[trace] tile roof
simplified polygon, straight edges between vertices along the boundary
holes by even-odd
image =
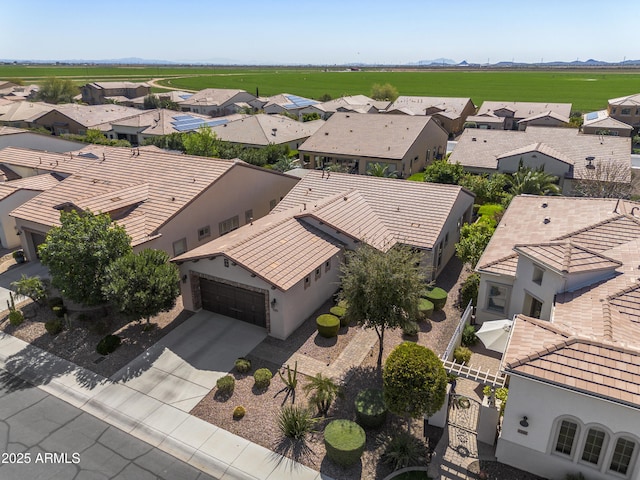
[[[286,93],[270,96],[262,109],[267,109],[268,107],[276,105],[288,110],[300,109],[321,103],[315,100]]]
[[[100,89],[126,89],[142,87],[150,87],[150,85],[146,83],[139,83],[126,81],[112,82],[104,82],[94,82],[89,84],[96,87]]]
[[[608,250],[622,244],[632,241],[637,238],[640,238],[640,220],[628,214],[619,214],[570,233],[558,237],[553,240],[568,240],[598,252]]]
[[[247,93],[246,91],[238,89],[223,89],[207,88],[197,92],[187,99],[180,102],[181,105],[218,106],[224,105],[233,99],[237,95],[241,93]]]
[[[60,179],[51,174],[42,174],[21,179],[3,182],[0,183],[0,199],[4,199],[16,192],[20,190],[43,191],[52,188],[60,182]]]
[[[351,96],[345,96],[325,102],[313,105],[313,107],[317,108],[325,112],[350,111],[361,113],[367,113],[380,110],[386,108],[389,102],[382,102],[374,100],[364,95],[355,95]]]
[[[0,107],[0,122],[18,122],[22,121],[27,122],[31,122],[54,109],[56,105],[52,105],[40,102],[15,102]]]
[[[526,118],[530,117],[551,111],[564,117],[569,119],[571,111],[572,104],[568,103],[554,103],[532,102],[513,102],[491,101],[484,101],[478,110],[477,115],[482,115],[488,113],[493,113],[500,110],[505,109],[514,113],[514,118]]]
[[[569,123],[570,119],[568,116],[565,116],[550,110],[549,111],[541,112],[525,118],[519,121],[518,123],[527,123],[535,120],[544,118],[549,117],[567,124]]]
[[[632,95],[610,99],[608,101],[609,105],[632,106],[640,106],[640,94],[632,94]]]
[[[80,152],[56,153],[18,147],[6,147],[0,151],[0,164],[9,167],[13,166],[24,167],[42,172],[52,172],[64,174],[71,174],[87,166],[95,161],[95,158],[88,158],[81,155]]]
[[[176,118],[186,117],[187,116],[195,120],[201,119],[202,121],[200,125],[194,125],[193,130],[197,129],[201,124],[211,121],[220,122],[226,120],[230,122],[246,117],[247,115],[236,114],[220,117],[211,117],[206,115],[189,112],[188,113],[165,109],[155,109],[142,111],[138,110],[137,114],[110,122],[110,125],[114,126],[117,131],[119,126],[139,128],[139,133],[146,135],[167,135],[173,133],[185,131],[176,128],[177,122]]]
[[[638,408],[640,404],[640,350],[580,336],[557,328],[547,322],[520,316],[516,317],[508,347],[503,360],[503,367],[508,373],[531,377],[559,386]]]
[[[374,222],[373,214],[385,225],[386,230],[379,228],[377,222],[370,226],[356,216],[344,217],[342,221],[352,223],[348,229],[343,222],[343,230],[354,232],[378,232],[382,240],[375,240],[380,243],[386,243],[387,230],[397,242],[426,249],[432,249],[454,205],[459,198],[467,196],[468,200],[472,201],[472,194],[458,186],[420,182],[411,182],[403,180],[339,173],[326,173],[319,171],[310,171],[293,188],[277,206],[274,211],[279,212],[294,207],[302,208],[306,204],[307,211],[318,208],[329,199],[334,199],[334,206],[340,203],[341,194],[345,192],[356,192],[360,195],[352,197],[353,202],[349,201],[340,204],[349,209],[358,202],[365,201],[369,209],[366,214],[368,221]],[[325,211],[320,209],[318,215],[326,215],[327,220],[342,213],[332,210],[327,206]],[[374,242],[373,238],[367,238],[366,242]]]
[[[268,215],[177,257],[172,260],[178,262],[223,255],[281,290],[286,291],[318,267],[341,251],[343,245],[331,236],[310,225],[302,219],[297,217],[298,208],[294,208]]]
[[[605,256],[579,245],[569,242],[555,242],[553,243],[545,243],[522,245],[518,245],[514,246],[514,250],[520,254],[524,255],[560,273],[574,273],[598,270],[610,269],[614,269],[622,265],[620,261],[611,259]]]
[[[434,97],[412,96],[399,96],[395,101],[388,106],[387,110],[402,109],[407,109],[415,115],[425,115],[426,110],[434,109],[442,113],[447,113],[451,114],[451,118],[459,118],[464,110],[469,104],[473,104],[470,98],[448,97]],[[433,114],[437,112],[429,112],[429,114]]]
[[[363,157],[397,159],[402,159],[415,142],[418,136],[433,119],[429,116],[407,116],[368,114],[353,114],[337,112],[330,117],[320,129],[300,146],[299,150],[304,152],[334,154]]]
[[[110,123],[127,117],[136,116],[142,114],[139,110],[134,108],[111,104],[101,105],[91,105],[68,104],[54,106],[54,110],[74,121],[88,128],[98,128],[102,130],[110,130]]]
[[[621,129],[630,131],[634,129],[632,126],[610,117],[607,110],[599,110],[601,111],[591,112],[583,115],[583,127],[588,126],[592,127],[611,128]]]
[[[566,155],[558,151],[552,147],[542,142],[535,142],[501,154],[496,157],[499,162],[500,159],[536,152],[549,156],[569,165],[573,165],[573,160]]]
[[[257,168],[240,161],[216,159],[160,152],[156,149],[138,149],[102,147],[102,154],[53,188],[39,195],[12,212],[12,216],[47,226],[59,225],[59,211],[55,208],[66,203],[76,205],[81,208],[112,209],[136,204],[135,208],[117,221],[125,227],[134,245],[145,242],[157,233],[158,229],[232,168]]]
[[[287,117],[276,115],[259,114],[248,116],[222,125],[210,127],[220,140],[247,145],[266,146],[270,144],[284,144],[298,140],[302,141],[313,135],[325,122],[321,120],[309,122],[299,122]]]
[[[594,157],[595,163],[613,163],[622,167],[631,168],[631,139],[626,137],[610,136],[600,136],[580,133],[578,129],[530,126],[524,131],[512,131],[477,129],[466,129],[462,134],[449,159],[453,163],[459,163],[465,167],[497,170],[499,158],[518,149],[529,148],[533,144],[540,144],[541,152],[550,155],[561,154],[560,160],[573,166],[573,178],[590,178],[586,165],[586,157]]]

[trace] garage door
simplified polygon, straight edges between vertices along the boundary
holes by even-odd
[[[232,286],[211,280],[200,278],[200,287],[202,306],[203,309],[237,319],[266,328],[265,294],[248,290],[238,287]]]

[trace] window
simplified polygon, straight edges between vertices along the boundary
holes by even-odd
[[[622,108],[621,111],[621,115],[630,115],[631,113],[631,109],[629,108]]]
[[[187,245],[186,238],[183,238],[173,243],[173,248],[174,256],[176,256],[181,254],[187,251]]]
[[[331,260],[327,260],[325,263],[325,273],[329,271],[331,268]]]
[[[614,472],[626,475],[630,466],[636,443],[625,438],[619,438],[616,443],[609,469]]]
[[[229,259],[225,258],[224,261],[224,266],[227,268],[229,268]]]
[[[606,435],[604,431],[592,428],[588,431],[582,454],[582,460],[594,465],[598,465],[603,448]]]
[[[245,224],[251,224],[253,220],[253,210],[251,209],[245,211]]]
[[[437,247],[437,254],[436,269],[437,269],[441,266],[442,260],[443,247],[442,242],[439,242],[438,246]]]
[[[208,224],[208,226],[198,229],[198,240],[203,240],[201,239],[211,236],[210,227]]]
[[[612,110],[612,114],[616,114],[616,108],[613,108]]]
[[[307,289],[310,285],[310,277],[309,275],[304,278],[304,289]]]
[[[270,201],[269,208],[270,211],[274,209],[276,207],[277,203],[278,202],[274,199]]]
[[[543,280],[544,270],[534,265],[534,268],[532,280],[535,284],[541,285]]]
[[[220,236],[230,232],[238,228],[239,228],[239,219],[238,215],[230,218],[224,221],[219,223],[219,232]]]
[[[444,247],[445,249],[448,245],[449,241],[449,235],[448,231],[445,235],[444,242]]]
[[[317,267],[315,271],[315,280],[319,280],[317,279],[321,278],[322,270],[321,272],[321,267]]]
[[[577,435],[578,427],[577,423],[566,420],[562,420],[560,426],[555,447],[555,452],[569,456],[571,456],[575,439]]]
[[[510,287],[504,285],[492,284],[488,284],[488,296],[487,300],[486,309],[498,313],[505,314],[507,309],[507,303],[510,293]]]
[[[523,313],[531,317],[536,318],[540,318],[543,304],[543,302],[528,293],[525,293],[525,297],[523,309]]]

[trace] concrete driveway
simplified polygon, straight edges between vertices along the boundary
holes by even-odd
[[[206,311],[201,311],[191,317],[181,325],[164,337],[156,344],[111,377],[112,380],[186,412],[190,411],[215,385],[217,380],[233,369],[236,358],[246,355],[267,336],[265,329],[234,319]]]
[[[41,278],[50,278],[49,270],[38,261],[31,261],[20,264],[15,264],[8,270],[0,275],[0,310],[4,310],[6,307],[6,302],[10,299],[9,294],[11,290],[10,284],[15,281],[20,279],[23,274],[29,277],[32,276],[38,276]]]

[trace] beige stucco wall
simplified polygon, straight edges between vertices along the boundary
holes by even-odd
[[[562,192],[565,193],[565,176],[570,173],[571,167],[569,164],[539,152],[530,152],[526,153],[502,158],[498,160],[498,166],[497,170],[501,173],[512,173],[517,172],[520,162],[526,167],[533,169],[544,168],[544,172],[558,177],[558,181]]]
[[[518,123],[518,129],[522,131],[526,130],[527,126],[533,126],[556,127],[560,127],[567,126],[567,123],[557,119],[549,116],[539,118],[526,122]]]
[[[71,134],[78,134],[82,135],[86,134],[87,127],[73,120],[57,111],[54,110],[34,120],[34,124],[38,126],[44,127],[51,131],[54,135]]]
[[[39,191],[27,190],[19,190],[0,201],[0,241],[3,248],[15,248],[21,245],[21,241],[22,235],[18,235],[18,228],[16,224],[15,218],[10,216],[9,213],[40,193]]]
[[[636,126],[640,125],[640,107],[634,104],[633,105],[608,105],[608,112],[610,117],[625,123],[629,125]],[[624,110],[629,109],[629,114],[623,114],[622,112],[624,108]]]

